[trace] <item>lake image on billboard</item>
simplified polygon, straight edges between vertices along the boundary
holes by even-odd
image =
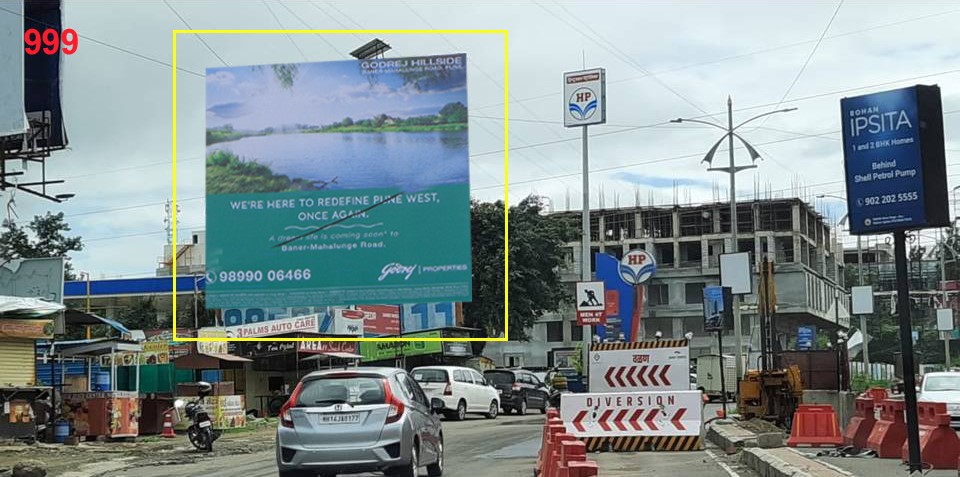
[[[209,305],[213,307],[332,305],[470,300],[469,169],[466,58],[462,53],[440,56],[211,68],[206,75],[206,173]]]

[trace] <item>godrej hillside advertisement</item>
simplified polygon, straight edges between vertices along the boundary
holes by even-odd
[[[466,55],[454,55],[217,68],[207,69],[206,149],[207,305],[211,307],[343,305],[381,303],[458,302],[471,301],[471,270]]]

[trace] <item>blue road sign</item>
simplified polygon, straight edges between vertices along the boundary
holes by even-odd
[[[806,326],[798,327],[797,348],[801,350],[808,350],[812,348],[814,343],[815,329],[814,327]]]

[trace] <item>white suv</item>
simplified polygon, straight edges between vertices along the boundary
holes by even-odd
[[[497,418],[499,407],[499,397],[496,389],[492,387],[480,373],[470,368],[451,366],[426,366],[413,369],[410,373],[419,384],[429,398],[438,398],[444,401],[445,405],[444,413],[448,419],[463,420],[467,413],[483,414],[489,419]]]

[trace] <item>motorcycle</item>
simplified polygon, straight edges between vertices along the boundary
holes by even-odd
[[[187,418],[191,420],[191,425],[187,429],[187,435],[189,440],[194,447],[199,450],[208,452],[212,451],[213,442],[217,440],[221,435],[222,431],[213,429],[213,422],[204,406],[203,399],[212,392],[212,384],[202,381],[197,383],[198,389],[198,399],[189,402],[179,399],[175,401],[174,407],[178,413],[183,410]]]

